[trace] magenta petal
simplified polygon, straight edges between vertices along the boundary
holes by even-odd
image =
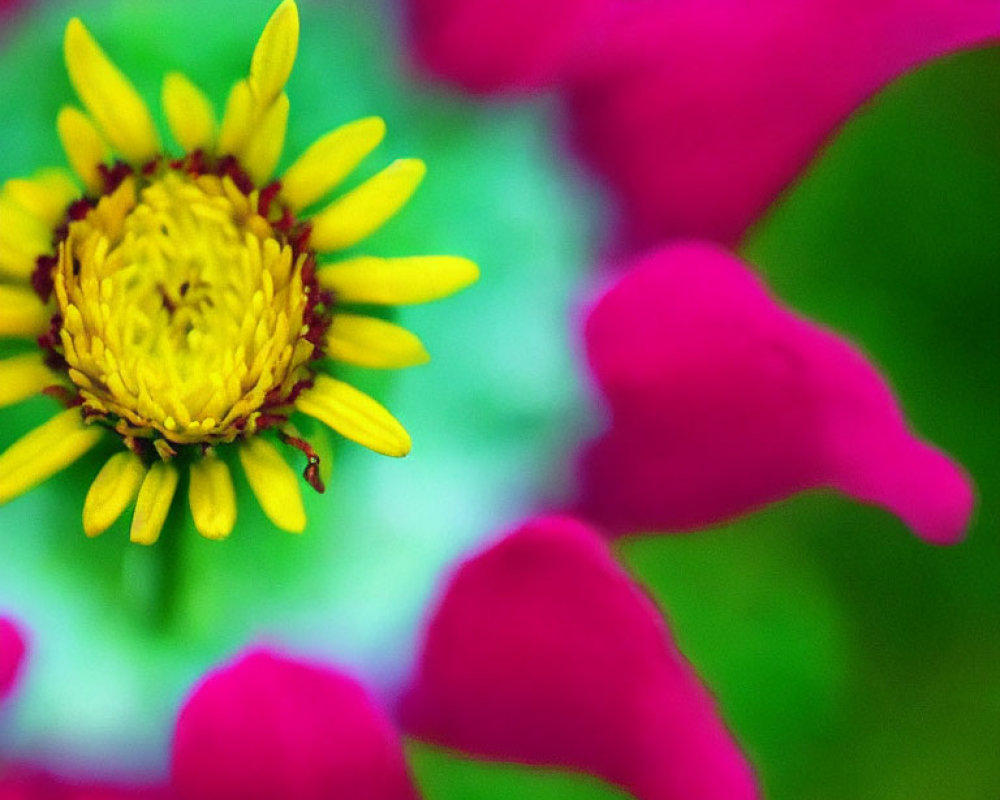
[[[26,643],[19,629],[8,619],[0,617],[0,702],[2,702],[13,689],[18,677],[26,652]]]
[[[482,554],[463,564],[452,578],[429,625],[418,671],[402,705],[406,731],[442,746],[493,759],[580,769],[622,786],[644,800],[738,800],[757,796],[753,775],[739,749],[718,718],[713,701],[675,645],[655,606],[614,560],[602,538],[585,526],[568,518],[542,518],[529,523]]]
[[[294,661],[264,650],[255,650],[204,678],[182,709],[175,733],[172,761],[172,780],[183,800],[328,800],[332,798],[364,798],[368,800],[411,800],[417,797],[408,777],[399,739],[393,727],[354,680],[327,668]]]
[[[139,785],[135,786],[116,786],[103,784],[71,782],[42,770],[20,766],[14,766],[4,771],[0,770],[0,800],[171,800],[172,796],[165,788]]]
[[[581,461],[580,511],[617,532],[686,530],[715,523],[810,487],[832,486],[860,500],[890,509],[924,539],[943,545],[962,537],[973,506],[972,488],[962,471],[938,451],[912,435],[888,387],[863,357],[840,338],[789,313],[771,298],[760,281],[742,262],[712,245],[682,243],[645,256],[596,304],[585,326],[590,365],[611,411],[610,429],[586,450]]]
[[[635,4],[601,48],[592,48],[588,66],[578,76],[569,94],[577,145],[620,196],[634,245],[652,244],[673,237],[697,237],[732,244],[814,157],[818,147],[848,115],[880,88],[915,65],[948,52],[1000,39],[1000,4],[994,0],[763,0],[746,4],[723,0],[664,0]]]
[[[555,80],[608,12],[612,0],[409,0],[410,35],[418,61],[432,72],[468,90],[481,93],[507,89],[529,89],[545,85]]]
[[[17,7],[21,5],[22,0],[0,0],[0,18],[14,11]]]

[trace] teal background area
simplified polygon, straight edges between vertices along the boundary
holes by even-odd
[[[223,544],[200,539],[190,523],[149,550],[127,544],[128,515],[96,541],[83,537],[80,516],[87,485],[116,445],[112,439],[50,482],[0,509],[0,610],[17,616],[32,631],[32,660],[18,700],[0,722],[0,751],[90,772],[137,775],[162,769],[177,706],[200,674],[255,641],[334,663],[358,676],[388,704],[407,674],[420,624],[444,569],[462,554],[513,525],[537,506],[541,490],[558,496],[586,406],[568,321],[601,224],[595,194],[563,158],[550,131],[553,109],[546,101],[499,108],[478,106],[407,80],[392,18],[379,4],[359,0],[351,3],[303,3],[300,55],[288,87],[292,110],[284,166],[326,130],[361,116],[380,114],[389,125],[386,139],[348,185],[403,156],[423,157],[429,174],[411,204],[356,251],[382,255],[453,253],[474,258],[483,270],[481,282],[454,298],[398,312],[399,321],[422,336],[433,362],[401,375],[342,369],[341,374],[379,397],[411,431],[415,449],[405,460],[388,459],[331,436],[334,473],[324,497],[303,486],[310,525],[301,538],[274,529],[257,507],[236,464],[234,471],[240,499],[238,528]],[[0,178],[17,177],[49,164],[65,164],[54,128],[56,112],[74,97],[62,64],[61,39],[67,17],[77,13],[157,111],[161,77],[169,68],[186,71],[221,106],[231,84],[246,74],[254,45],[274,2],[171,2],[93,2],[41,4],[6,36],[0,56]],[[40,398],[2,411],[1,449],[56,411],[54,402]],[[301,422],[312,438],[322,436],[321,426]],[[28,346],[4,342],[0,355]],[[289,449],[289,459],[303,467],[301,455]],[[188,516],[181,492],[180,519]]]
[[[571,175],[550,132],[554,105],[473,104],[396,82],[394,58],[370,44],[385,17],[348,14],[334,3],[313,6],[291,87],[293,125],[287,150],[294,153],[331,125],[373,112],[386,115],[390,133],[373,166],[399,155],[422,155],[431,166],[427,186],[370,249],[380,253],[451,250],[478,258],[485,271],[481,286],[447,302],[406,312],[403,319],[425,337],[436,361],[375,389],[412,429],[418,446],[410,460],[389,463],[347,445],[337,450],[336,476],[326,498],[310,498],[311,529],[301,541],[273,531],[245,497],[239,530],[223,549],[185,530],[180,549],[180,626],[149,630],[144,591],[163,573],[155,557],[125,545],[123,525],[89,543],[78,530],[84,485],[101,462],[96,455],[0,513],[0,607],[22,610],[36,631],[37,654],[22,698],[0,724],[0,747],[72,758],[91,764],[131,735],[138,748],[101,766],[139,768],[159,763],[173,706],[197,673],[253,636],[273,637],[349,666],[389,697],[405,667],[417,621],[443,564],[559,490],[566,455],[593,419],[578,388],[577,346],[565,324],[601,226],[592,191]],[[899,80],[857,113],[741,246],[783,301],[854,340],[888,376],[916,430],[961,460],[976,481],[979,507],[967,541],[950,549],[926,546],[886,513],[825,492],[807,493],[734,523],[689,536],[637,537],[616,546],[623,563],[650,589],[760,774],[767,797],[782,800],[983,800],[1000,796],[1000,105],[1000,52],[994,49],[941,60]],[[163,4],[78,4],[106,44],[151,98],[164,62],[187,69],[218,100],[243,69],[270,3],[210,3],[203,12],[171,15],[170,28],[147,27],[143,17]],[[14,37],[0,64],[0,178],[60,158],[52,126],[56,108],[71,95],[58,64],[58,11],[30,41]],[[622,798],[593,780],[515,766],[479,764],[411,742],[411,762],[427,797],[436,800]],[[52,411],[44,402],[2,412],[1,447]],[[156,713],[138,722],[135,703],[152,703]]]

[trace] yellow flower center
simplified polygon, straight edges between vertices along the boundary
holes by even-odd
[[[329,321],[329,296],[317,288],[313,255],[296,245],[304,238],[286,216],[267,219],[270,204],[256,189],[244,194],[229,175],[193,174],[181,169],[159,169],[150,179],[130,172],[79,219],[71,221],[58,252],[53,284],[61,327],[56,351],[65,359],[87,415],[107,420],[135,447],[135,439],[154,439],[161,456],[172,452],[171,444],[210,444],[228,442],[285,418],[298,391],[309,383],[315,346]]]

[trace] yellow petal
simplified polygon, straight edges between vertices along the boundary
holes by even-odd
[[[35,292],[24,287],[0,285],[0,336],[5,336],[33,338],[48,330],[51,315]]]
[[[9,447],[0,457],[0,504],[3,504],[33,488],[76,461],[99,441],[103,432],[101,428],[85,426],[79,408],[72,408],[64,411],[28,433]]]
[[[425,363],[431,358],[418,337],[406,329],[378,318],[341,313],[336,313],[329,329],[326,345],[326,355],[338,361],[371,368],[402,368]]]
[[[411,440],[405,429],[382,405],[367,395],[348,384],[325,375],[317,375],[314,386],[301,394],[295,402],[298,410],[321,421],[347,438],[382,454],[397,457],[405,456],[411,450]]]
[[[99,194],[103,189],[103,180],[98,166],[109,160],[110,155],[108,147],[102,136],[88,116],[74,107],[66,106],[61,109],[57,117],[57,128],[59,137],[72,169],[81,179],[90,193]]]
[[[346,248],[359,242],[380,227],[401,208],[412,195],[422,180],[426,172],[425,164],[419,159],[399,159],[356,188],[332,203],[312,219],[312,232],[309,245],[317,251],[326,252]]]
[[[21,282],[27,281],[35,269],[35,260],[30,253],[23,253],[12,249],[0,238],[0,277],[9,278]],[[4,322],[0,322],[1,328]]]
[[[242,166],[257,185],[263,185],[274,172],[283,148],[289,111],[289,101],[287,95],[281,94],[262,115],[244,144],[240,161]]]
[[[282,196],[292,209],[297,211],[319,200],[329,192],[361,162],[381,141],[385,133],[385,123],[380,117],[367,117],[344,125],[323,136],[307,149],[282,176]]]
[[[284,0],[275,11],[269,20],[255,48],[251,63],[249,84],[260,108],[267,108],[282,92],[293,67],[297,51],[299,31],[299,20],[297,8],[293,0]]]
[[[18,203],[5,185],[0,197],[0,238],[9,249],[37,255],[50,251],[52,244],[52,227]]]
[[[42,356],[38,353],[30,353],[0,361],[0,407],[8,406],[19,402],[40,392],[48,386],[58,383],[58,377],[43,363]]]
[[[70,203],[80,195],[79,190],[69,174],[64,169],[52,168],[40,172],[30,179],[16,179],[8,181],[4,188],[5,192],[23,208],[40,220],[50,229],[62,222]]]
[[[133,515],[130,532],[130,538],[132,542],[145,545],[152,545],[158,540],[175,494],[179,478],[178,469],[171,463],[156,460],[146,474],[141,486]]]
[[[52,229],[36,216],[28,211],[16,201],[12,193],[8,191],[9,182],[0,195],[0,275],[20,281],[26,281],[33,273],[38,255],[51,251]]]
[[[173,72],[165,77],[162,90],[162,104],[171,133],[179,145],[187,152],[201,150],[212,152],[215,144],[217,129],[214,110],[210,101],[203,92],[181,73]]]
[[[139,456],[130,451],[121,451],[112,456],[101,469],[89,488],[84,504],[83,513],[83,527],[87,536],[94,537],[108,529],[119,517],[128,505],[134,501],[139,491],[147,470]]]
[[[467,259],[454,256],[421,256],[385,259],[363,256],[320,268],[317,274],[321,286],[334,292],[338,301],[354,303],[367,303],[383,305],[403,305],[423,303],[446,297],[474,283],[479,277],[478,266]]]
[[[160,151],[159,139],[148,107],[128,80],[106,55],[78,18],[73,18],[67,25],[64,42],[65,58],[70,79],[77,94],[111,145],[128,161],[138,164],[151,160]]]
[[[2,232],[0,232],[0,276],[20,282],[24,282],[28,280],[34,271],[37,259],[37,254],[25,251],[5,238]],[[4,323],[0,322],[0,327]]]
[[[236,155],[240,154],[254,124],[256,111],[253,96],[246,80],[242,80],[233,87],[228,97],[219,134],[218,151],[219,155]]]
[[[289,532],[300,533],[305,529],[306,521],[298,476],[272,444],[258,436],[251,436],[239,448],[239,457],[251,488],[264,512],[277,527]]]
[[[189,503],[196,528],[206,538],[219,540],[227,537],[231,532],[235,524],[237,512],[235,492],[231,475],[228,466],[213,454],[209,453],[193,463],[190,469]]]

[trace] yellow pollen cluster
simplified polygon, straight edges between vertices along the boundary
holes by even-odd
[[[85,411],[112,417],[123,437],[150,437],[156,433],[176,444],[230,442],[243,432],[252,433],[270,392],[287,399],[297,383],[308,378],[307,364],[313,357],[315,346],[302,337],[309,330],[304,324],[309,288],[303,286],[302,271],[307,257],[276,237],[269,222],[257,212],[257,191],[246,197],[229,177],[199,176],[169,171],[137,190],[138,178],[130,176],[81,220],[73,222],[61,247],[54,282],[58,310],[63,319],[61,341],[71,380],[79,388]]]

